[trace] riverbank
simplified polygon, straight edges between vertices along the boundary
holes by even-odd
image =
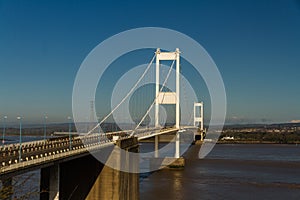
[[[221,140],[216,143],[221,144],[293,144],[297,145],[300,144],[300,141],[286,142],[285,143],[281,142],[267,141],[251,140]]]

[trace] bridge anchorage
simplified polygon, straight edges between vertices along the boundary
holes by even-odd
[[[106,116],[95,126],[85,133],[78,133],[71,136],[58,137],[53,139],[42,140],[19,144],[4,145],[1,149],[0,155],[1,161],[0,177],[2,185],[9,186],[12,184],[12,178],[17,175],[39,169],[41,180],[41,192],[40,199],[91,199],[95,197],[104,199],[116,192],[120,192],[120,188],[124,189],[129,188],[130,184],[138,184],[138,175],[139,169],[135,169],[135,173],[128,175],[123,170],[115,170],[114,166],[124,165],[125,169],[129,167],[137,168],[139,166],[131,166],[133,161],[128,152],[139,153],[139,142],[150,138],[154,138],[154,157],[150,163],[150,168],[159,169],[167,165],[171,167],[184,167],[184,160],[180,155],[180,137],[184,137],[184,133],[189,130],[192,130],[194,134],[193,140],[203,140],[205,135],[205,131],[203,127],[203,102],[195,102],[193,115],[194,121],[193,125],[180,126],[180,52],[178,48],[173,52],[163,52],[158,48],[155,53],[156,60],[155,83],[155,99],[140,121],[133,130],[112,131],[104,133],[100,133],[100,125],[113,114],[129,95],[126,95],[124,99]],[[163,104],[175,105],[175,127],[163,128],[159,124],[160,107],[158,107]],[[169,157],[159,158],[159,143],[163,136],[169,134],[175,134],[175,152],[174,157]],[[176,62],[176,83],[174,92],[164,92],[163,89],[174,64]],[[174,61],[162,86],[160,84],[160,62],[165,60]],[[154,105],[154,127],[150,128],[141,128],[140,126]],[[95,159],[91,154],[95,154],[105,151],[111,153],[105,159],[113,165],[109,168]],[[115,151],[116,147],[126,151],[122,154]],[[103,182],[106,178],[114,173],[110,181]],[[89,186],[89,191],[80,189],[85,186]],[[116,185],[113,189],[107,189],[108,186]],[[134,199],[133,196],[128,195],[126,199]],[[138,83],[128,92],[133,92]],[[147,69],[148,70],[154,60],[154,56]],[[125,156],[126,163],[121,163]],[[121,187],[121,184],[129,184],[129,185]],[[128,189],[127,194],[133,192]]]

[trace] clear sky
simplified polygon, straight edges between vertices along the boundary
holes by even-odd
[[[68,1],[54,0],[48,1],[32,0],[28,1],[0,0],[0,117],[7,115],[11,121],[16,121],[17,115],[21,114],[27,122],[42,122],[43,113],[47,113],[50,122],[65,122],[67,116],[71,115],[72,95],[73,83],[78,69],[83,60],[94,47],[107,38],[122,31],[133,28],[150,26],[170,28],[184,33],[193,38],[203,46],[215,61],[222,75],[226,88],[228,103],[228,109],[227,116],[228,122],[238,123],[243,122],[287,122],[300,119],[300,2],[283,0],[271,1],[262,0],[252,1],[131,1]]]

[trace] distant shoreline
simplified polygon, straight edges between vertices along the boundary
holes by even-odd
[[[285,143],[276,142],[272,141],[258,141],[255,140],[251,141],[218,141],[217,144],[300,144],[300,141],[291,142]]]
[[[218,139],[217,144],[283,144],[300,145],[300,141],[279,142],[273,141],[268,141],[250,140],[219,140]],[[43,137],[43,135],[31,134],[25,133],[27,134],[22,134],[22,136],[27,137]],[[170,142],[173,138],[173,136],[170,138],[162,138],[160,142],[165,143],[166,141],[166,143]],[[152,143],[155,141],[153,140],[150,139],[142,141],[142,143]],[[16,134],[8,134],[5,136],[10,136],[19,137],[19,134],[15,133]],[[198,143],[202,143],[199,139],[197,142]],[[5,139],[6,141],[10,141],[10,139]],[[46,136],[49,137],[49,135]]]

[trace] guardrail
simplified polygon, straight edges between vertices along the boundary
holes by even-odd
[[[104,148],[108,146],[114,145],[114,143],[110,141],[111,142],[105,142],[101,144],[90,144],[83,147],[74,147],[74,149],[70,150],[65,150],[67,151],[56,153],[46,155],[48,156],[40,157],[35,159],[19,162],[6,166],[2,166],[0,170],[0,174],[7,173],[15,170],[19,170],[21,168],[26,168],[31,166],[35,166],[49,162],[51,162],[73,156],[97,150]]]

